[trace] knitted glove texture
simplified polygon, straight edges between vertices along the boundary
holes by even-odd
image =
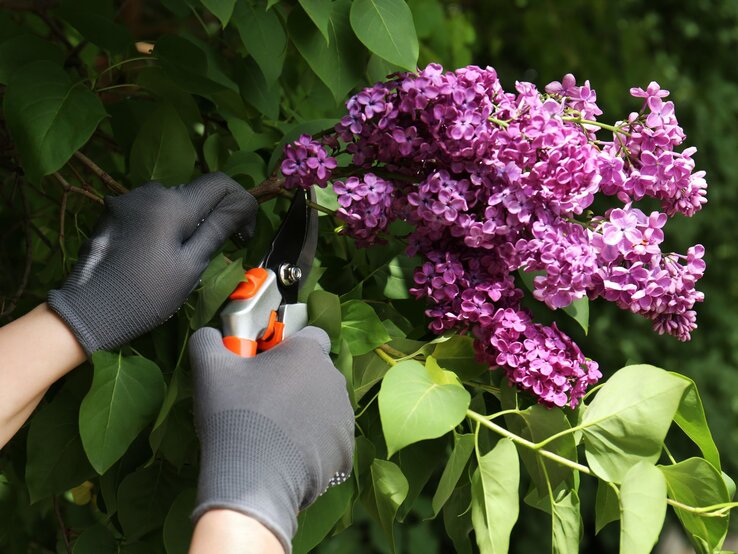
[[[203,327],[192,336],[189,349],[193,373],[195,421],[201,444],[201,455],[197,502],[193,517],[196,521],[208,509],[223,508],[235,510],[254,518],[271,530],[289,553],[291,549],[290,541],[296,532],[298,511],[310,505],[332,482],[336,475],[348,476],[351,470],[354,439],[354,418],[344,379],[329,358],[330,342],[324,331],[314,327],[307,327],[274,348],[253,358],[239,358],[223,346],[221,333],[215,329]]]
[[[167,188],[156,182],[150,182],[122,196],[105,198],[105,211],[92,236],[80,250],[78,261],[61,289],[49,291],[48,304],[70,327],[89,356],[99,350],[114,349],[151,330],[169,318],[184,302],[197,285],[200,277],[213,255],[228,237],[236,233],[247,239],[253,231],[258,205],[253,196],[223,173],[205,175],[186,185]]]

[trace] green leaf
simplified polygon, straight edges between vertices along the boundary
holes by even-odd
[[[155,180],[167,185],[183,184],[189,181],[192,175],[196,157],[196,153],[189,136],[189,132],[174,108],[167,104],[159,104],[142,126],[132,146],[130,158],[130,167],[131,179],[137,183]]]
[[[390,337],[373,309],[367,304],[358,300],[351,300],[341,305],[341,335],[348,343],[352,355],[356,356],[364,354],[379,346],[388,342]]]
[[[330,36],[328,30],[331,12],[331,3],[324,0],[299,0],[299,3],[318,29],[325,39],[326,45],[330,45]]]
[[[272,148],[274,144],[274,137],[267,134],[261,134],[254,132],[250,125],[244,120],[236,118],[227,118],[228,126],[238,146],[240,151],[249,152],[264,148]]]
[[[694,381],[683,375],[672,372],[671,374],[688,382],[688,387],[680,403],[673,420],[700,449],[705,459],[717,469],[721,470],[720,456],[709,428],[700,396]]]
[[[72,554],[118,554],[118,546],[110,530],[102,525],[99,524],[86,528],[74,543]]]
[[[199,44],[180,36],[172,35],[164,35],[157,40],[154,53],[165,72],[178,84],[187,91],[204,95],[216,94],[225,90],[238,91],[238,86],[220,69],[219,64],[211,54]]]
[[[576,490],[572,489],[565,494],[562,498],[551,503],[550,507],[552,518],[552,550],[553,554],[577,554],[579,551],[579,545],[582,533],[582,525],[580,511],[580,501]]]
[[[415,360],[399,362],[389,370],[383,379],[378,399],[381,420],[388,451],[388,457],[405,446],[421,440],[439,437],[450,431],[463,420],[470,402],[470,394],[460,385],[454,373],[440,369],[436,371],[430,370]]]
[[[629,469],[640,461],[655,463],[661,455],[664,439],[684,393],[688,386],[687,382],[659,368],[648,365],[632,365],[618,370],[605,384],[585,411],[580,425],[585,441],[585,453],[589,466],[597,476],[607,481],[620,483]]]
[[[471,518],[469,507],[471,503],[471,488],[468,483],[455,489],[443,509],[443,514],[444,528],[448,536],[453,543],[454,549],[457,554],[472,554],[471,542],[469,538],[469,534],[473,528]]]
[[[453,335],[447,340],[436,344],[432,352],[432,356],[436,359],[441,366],[450,370],[457,374],[461,380],[473,379],[480,376],[484,372],[489,370],[488,366],[477,361],[472,338],[465,335]]]
[[[513,441],[503,437],[492,450],[483,456],[478,456],[478,466],[472,477],[472,502],[471,507],[472,519],[477,541],[481,554],[503,554],[508,552],[511,531],[518,518],[519,508],[518,486],[520,477],[517,451]]]
[[[474,434],[458,434],[454,431],[454,447],[442,474],[436,491],[432,499],[433,519],[439,514],[442,508],[451,496],[462,474],[472,452],[474,448]]]
[[[219,19],[223,28],[225,28],[230,20],[236,4],[236,0],[201,0],[202,4]]]
[[[48,61],[37,61],[21,68],[14,72],[7,86],[3,106],[6,121],[26,174],[34,180],[60,169],[80,147],[86,143],[106,114],[100,100],[81,83],[73,83],[60,66]]]
[[[427,503],[426,498],[420,496],[429,481],[446,456],[447,445],[448,441],[444,438],[433,440],[426,440],[412,444],[398,452],[396,461],[408,482],[408,493],[397,514],[397,520],[401,522],[413,511],[419,515],[426,510]]]
[[[193,526],[190,516],[195,506],[196,496],[196,489],[192,488],[187,488],[178,495],[172,504],[164,521],[163,532],[163,543],[167,554],[187,554],[193,532]]]
[[[360,45],[349,27],[348,14],[351,4],[348,0],[338,0],[332,4],[328,26],[329,44],[315,26],[306,24],[306,13],[301,9],[294,9],[288,20],[289,34],[296,47],[313,71],[330,90],[336,102],[340,102],[351,89],[362,80],[363,58]]]
[[[201,123],[202,119],[198,106],[192,94],[184,90],[173,81],[160,66],[149,66],[138,71],[138,75],[136,79],[136,83],[143,87],[164,103],[170,104],[178,113],[183,122],[191,129],[195,124]],[[148,100],[147,105],[152,104]]]
[[[588,334],[589,318],[589,301],[587,297],[574,300],[571,304],[561,309],[578,323],[584,331],[585,335]],[[545,275],[546,271],[531,271],[527,272],[520,269],[518,273],[521,279],[528,290],[533,293],[535,291],[534,280],[536,277]]]
[[[353,481],[349,480],[338,486],[332,487],[322,495],[306,510],[301,511],[298,517],[298,527],[297,532],[292,542],[293,554],[306,554],[318,545],[328,534],[349,507],[353,493]]]
[[[583,297],[574,301],[570,304],[562,309],[565,313],[574,319],[581,327],[584,331],[585,335],[588,334],[589,316],[589,300],[587,297]]]
[[[64,61],[64,52],[54,44],[31,34],[22,34],[7,39],[0,43],[0,84],[7,84],[11,76],[15,70],[35,61],[46,60],[59,67]]]
[[[210,172],[217,172],[224,165],[229,155],[221,135],[215,133],[208,136],[203,143],[203,154],[207,167]]]
[[[383,293],[386,298],[393,299],[407,299],[411,297],[408,290],[413,284],[413,275],[415,270],[419,264],[419,258],[402,255],[398,255],[391,259],[385,270],[377,273],[377,276],[383,284]]]
[[[673,465],[659,467],[666,479],[669,498],[689,506],[700,507],[729,502],[729,494],[720,472],[704,459],[698,458],[691,458]],[[699,552],[699,545],[701,541],[707,545],[707,552],[712,552],[720,549],[727,533],[729,521],[727,517],[709,517],[674,507],[676,513],[688,535],[690,535]]]
[[[365,355],[354,357],[353,378],[355,399],[358,403],[366,393],[383,378],[391,366],[372,351]],[[342,340],[345,342],[345,336]]]
[[[242,98],[269,119],[275,120],[279,118],[280,108],[280,102],[282,95],[282,90],[278,80],[270,83],[264,77],[256,62],[250,58],[237,65],[239,87]]]
[[[88,462],[83,449],[78,429],[78,414],[79,400],[70,393],[63,389],[51,402],[43,407],[31,420],[27,441],[27,461],[25,479],[29,492],[31,502],[59,493],[80,484],[94,475],[94,471]]]
[[[287,39],[284,29],[276,12],[272,10],[267,11],[263,2],[258,1],[254,2],[238,2],[233,13],[232,21],[238,32],[245,47],[258,64],[265,78],[267,83],[273,83],[280,77],[286,53]]]
[[[667,490],[666,480],[663,473],[653,465],[643,462],[639,462],[626,473],[620,489],[620,511],[621,515],[620,548],[620,554],[649,554],[658,540],[665,519]]]
[[[91,388],[81,403],[79,415],[79,429],[85,451],[92,465],[98,473],[102,474],[120,458],[137,435],[155,418],[164,397],[165,387],[160,369],[154,362],[139,356],[129,357],[102,351],[93,354],[94,375]]]
[[[331,340],[332,345],[337,348],[341,337],[341,306],[339,298],[337,295],[321,290],[315,290],[309,295],[307,303],[309,324],[319,327],[326,331]]]
[[[620,510],[618,494],[609,483],[602,480],[598,480],[598,484],[595,507],[595,533],[598,534],[600,530],[610,523],[620,519]]]
[[[205,325],[215,316],[217,311],[244,278],[244,270],[240,259],[229,262],[223,254],[218,254],[211,262],[201,276],[201,286],[198,291],[198,297],[194,315],[189,322],[192,329],[197,329]]]
[[[356,35],[369,50],[386,60],[410,71],[416,71],[419,51],[419,46],[412,14],[404,0],[355,0],[351,7],[350,17],[351,25]]]
[[[174,371],[167,387],[164,399],[160,408],[149,437],[149,442],[153,455],[152,462],[163,440],[166,429],[166,421],[174,405],[180,398],[182,375],[182,371],[180,367],[176,367]]]
[[[174,485],[167,475],[163,464],[156,465],[141,469],[127,475],[118,488],[118,517],[127,541],[138,539],[150,532],[161,528],[176,494]]]
[[[367,65],[366,71],[369,82],[376,82],[385,81],[390,74],[403,71],[400,67],[387,61],[376,55],[372,54]]]
[[[57,12],[61,17],[76,29],[81,35],[94,44],[105,50],[115,53],[125,53],[133,44],[133,37],[126,27],[114,21],[116,15],[112,0],[64,0]]]
[[[391,544],[392,552],[396,552],[394,534],[394,523],[397,512],[407,495],[409,487],[407,481],[398,466],[391,462],[378,459],[374,459],[370,469],[375,503],[381,525]]]
[[[243,175],[250,177],[254,185],[261,183],[266,179],[265,163],[262,157],[253,152],[236,151],[232,153],[228,160],[223,167],[223,172],[230,176]]]

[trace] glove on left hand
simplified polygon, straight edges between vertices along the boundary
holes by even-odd
[[[121,197],[105,197],[106,210],[93,235],[80,251],[78,262],[62,287],[49,293],[48,304],[70,327],[89,356],[99,350],[116,348],[151,330],[169,318],[185,301],[197,284],[210,259],[228,237],[240,230],[246,239],[253,231],[258,205],[253,196],[223,173],[203,175],[188,185],[166,188],[157,182],[150,182]]]

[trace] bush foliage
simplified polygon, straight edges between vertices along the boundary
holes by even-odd
[[[738,380],[733,368],[738,342],[731,305],[738,295],[731,273],[738,251],[725,236],[737,197],[728,180],[736,171],[738,81],[731,54],[738,40],[738,10],[731,1],[666,2],[657,9],[644,0],[498,4],[431,0],[163,0],[159,2],[67,0],[34,3],[15,2],[0,13],[0,81],[3,104],[0,126],[0,312],[4,322],[29,310],[65,277],[101,211],[104,194],[119,194],[153,178],[171,186],[208,171],[223,171],[253,191],[262,203],[256,235],[245,251],[232,243],[214,260],[187,305],[165,325],[116,353],[101,353],[53,387],[31,419],[0,455],[0,548],[3,552],[146,553],[186,552],[197,472],[198,445],[192,424],[192,399],[185,345],[193,329],[217,321],[217,311],[246,268],[259,261],[289,202],[280,191],[279,163],[284,145],[303,134],[319,134],[339,121],[349,92],[397,72],[438,60],[449,68],[475,63],[495,66],[503,79],[548,82],[570,72],[591,80],[608,112],[625,113],[623,90],[655,79],[671,90],[711,184],[707,217],[677,223],[674,250],[699,241],[707,246],[706,300],[694,341],[683,346],[655,336],[633,317],[594,303],[591,320],[554,317],[600,363],[607,381],[576,410],[540,407],[476,361],[469,336],[429,334],[423,305],[407,293],[416,261],[405,256],[401,240],[363,250],[337,231],[335,194],[317,190],[323,212],[318,257],[302,294],[312,321],[331,336],[335,363],[347,380],[357,422],[354,477],[301,514],[294,552],[420,552],[593,551],[650,552],[670,508],[698,552],[719,552],[726,535],[734,487],[735,462],[718,454],[738,446],[734,423],[738,405],[730,396]],[[714,424],[716,442],[707,425],[706,410]]]

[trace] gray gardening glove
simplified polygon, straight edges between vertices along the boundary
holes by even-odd
[[[151,330],[169,318],[185,301],[195,287],[213,255],[227,238],[235,233],[250,235],[254,227],[258,205],[253,196],[223,173],[203,175],[188,185],[166,188],[157,182],[150,182],[122,196],[105,198],[106,209],[94,233],[80,251],[78,261],[62,288],[48,292],[48,304],[70,327],[89,356],[99,350],[116,348]]]
[[[233,509],[258,520],[278,538],[287,552],[291,551],[290,541],[296,532],[298,511],[310,505],[328,486],[344,481],[351,470],[354,439],[354,418],[344,379],[329,358],[330,340],[320,328],[307,327],[270,350],[251,358],[238,357],[223,346],[221,332],[211,328],[200,329],[191,338],[189,349],[193,371],[195,422],[201,445],[200,474],[194,520],[213,508]]]

